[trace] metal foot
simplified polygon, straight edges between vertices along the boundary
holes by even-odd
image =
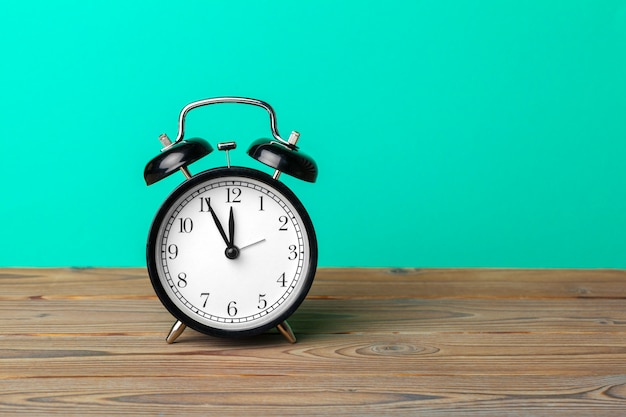
[[[170,331],[170,332],[166,338],[166,342],[171,345],[183,332],[186,328],[186,325],[184,324],[180,321],[176,321],[172,327]]]
[[[277,328],[282,335],[291,343],[296,343],[296,338],[290,326],[287,321],[285,321],[277,325]]]

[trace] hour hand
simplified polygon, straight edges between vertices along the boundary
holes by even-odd
[[[235,225],[232,205],[230,208],[229,221],[229,238],[227,243],[227,247],[225,251],[226,257],[232,260],[238,257],[240,251],[238,247],[234,245]]]
[[[230,209],[229,220],[229,243],[227,243],[227,246],[235,246],[234,244],[235,226],[233,212],[233,208],[231,205]]]

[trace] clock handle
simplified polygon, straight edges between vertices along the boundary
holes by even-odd
[[[183,140],[185,129],[185,119],[188,112],[195,108],[208,105],[226,103],[235,103],[253,105],[264,108],[269,113],[270,121],[270,128],[275,139],[287,145],[288,141],[281,138],[277,127],[276,114],[272,107],[266,102],[256,99],[241,97],[234,97],[226,96],[199,100],[188,104],[182,109],[179,116],[178,133],[176,140],[171,144],[176,144]]]
[[[283,139],[278,132],[275,110],[267,103],[258,99],[230,96],[224,96],[199,100],[190,103],[182,108],[179,117],[178,135],[172,143],[166,134],[162,134],[159,139],[164,147],[159,160],[166,160],[167,172],[163,173],[159,171],[154,174],[153,161],[149,164],[144,175],[148,184],[154,183],[174,171],[180,169],[180,165],[187,165],[200,158],[189,158],[185,155],[171,158],[168,152],[181,148],[178,152],[187,151],[192,145],[186,142],[201,141],[203,152],[200,157],[208,154],[212,149],[209,145],[200,139],[192,139],[183,141],[185,130],[185,119],[188,112],[195,108],[208,105],[226,103],[235,103],[252,105],[264,108],[269,114],[271,131],[275,140],[260,139],[254,142],[247,153],[256,160],[275,169],[273,178],[277,180],[282,172],[308,182],[315,182],[317,175],[317,166],[312,158],[300,152],[296,146],[299,136],[298,132],[293,131],[287,140]],[[180,161],[172,169],[170,161]],[[188,179],[191,175],[183,169],[185,175]]]

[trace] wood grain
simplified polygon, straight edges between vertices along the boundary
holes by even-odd
[[[143,269],[0,269],[0,415],[92,416],[297,415],[395,416],[436,415],[622,416],[626,408],[626,270],[499,270],[491,269],[445,270],[320,269],[308,298],[290,320],[299,342],[291,346],[276,331],[252,338],[234,340],[213,338],[188,330],[171,346],[163,340],[173,321],[154,294]]]

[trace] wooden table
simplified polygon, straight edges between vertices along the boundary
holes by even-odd
[[[289,322],[300,340],[289,345],[278,332],[241,340],[216,339],[188,330],[171,346],[163,341],[173,321],[155,296],[144,269],[1,269],[0,274],[0,415],[67,416],[156,415],[169,416],[344,415],[365,416],[466,415],[489,416],[527,415],[538,416],[626,416],[626,271],[604,270],[436,270],[320,269],[310,295]]]

